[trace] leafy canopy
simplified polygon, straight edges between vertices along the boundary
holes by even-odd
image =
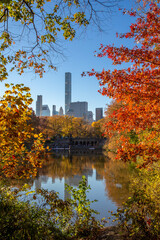
[[[106,17],[106,12],[113,8],[118,0],[112,1],[110,0],[102,1],[94,1],[93,3],[89,1],[73,0],[75,1],[67,0],[62,1],[58,0],[56,1],[50,0],[2,0],[0,3],[0,66],[0,81],[1,81],[7,78],[8,74],[6,66],[12,71],[16,69],[21,76],[25,69],[32,69],[42,77],[45,70],[45,66],[55,69],[55,64],[53,61],[62,51],[62,44],[59,44],[62,40],[61,32],[63,34],[63,38],[71,40],[75,38],[76,32],[80,27],[85,27],[90,23],[96,24],[100,27],[101,20],[104,20],[103,16]]]
[[[48,117],[41,117],[39,118],[39,122],[37,125],[37,130],[43,134],[45,138],[48,138],[53,139],[59,137],[71,137],[75,138],[94,137],[102,137],[103,130],[102,128],[103,120],[99,120],[98,122],[94,122],[94,124],[90,125],[90,123],[86,121],[82,118],[80,118],[64,115],[66,116],[62,116],[54,115],[56,116]]]
[[[100,26],[98,21],[106,12],[108,8],[113,8],[117,0],[114,3],[110,0],[102,1],[94,1],[94,5],[91,1],[70,0],[58,1],[48,0],[0,0],[0,81],[7,79],[9,71],[17,70],[20,75],[27,71],[32,69],[42,77],[47,66],[54,69],[53,59],[62,51],[60,43],[62,38],[71,40],[75,38],[76,32],[79,27],[85,27],[91,22]],[[31,115],[32,113],[29,107],[32,101],[29,89],[20,84],[15,86],[6,84],[6,88],[12,87],[6,91],[0,102],[0,164],[1,176],[17,178],[36,176],[37,168],[41,166],[41,162],[39,156],[43,148],[42,134],[36,134],[32,126]],[[68,135],[69,131],[65,129],[64,132]],[[101,12],[97,11],[101,9]]]
[[[29,88],[26,87],[22,84],[13,85],[5,84],[8,89],[0,100],[0,163],[0,177],[23,178],[29,178],[32,176],[36,176],[37,172],[37,168],[42,166],[42,162],[40,158],[40,154],[44,151],[43,145],[42,134],[34,134],[34,130],[32,126],[29,122],[31,117],[32,111],[29,106],[32,102],[31,96],[29,92]]]
[[[122,45],[121,47],[117,47],[109,45],[105,46],[101,45],[98,57],[104,57],[106,56],[112,60],[114,65],[119,65],[123,63],[129,63],[132,65],[128,68],[109,70],[104,70],[100,73],[93,70],[87,74],[91,76],[95,75],[99,81],[101,88],[100,93],[114,99],[119,103],[121,102],[122,106],[108,116],[109,120],[106,124],[106,134],[112,135],[115,131],[119,133],[123,133],[121,137],[122,144],[118,151],[118,157],[126,161],[129,160],[137,161],[138,158],[143,160],[143,166],[144,166],[158,160],[160,157],[159,145],[160,139],[159,121],[160,117],[160,104],[159,100],[160,96],[160,9],[159,5],[155,3],[151,3],[145,14],[139,17],[136,11],[123,11],[128,13],[130,16],[137,17],[136,23],[130,26],[130,32],[123,34],[116,35],[120,38],[134,39],[136,45],[131,49]],[[135,143],[130,141],[130,133],[133,133],[138,135],[139,141]]]

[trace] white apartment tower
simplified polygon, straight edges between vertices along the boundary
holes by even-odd
[[[70,72],[66,72],[65,75],[65,113],[66,115],[69,110],[71,101],[71,74]]]

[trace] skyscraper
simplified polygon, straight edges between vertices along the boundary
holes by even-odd
[[[68,109],[69,111],[71,100],[71,74],[70,72],[66,72],[65,75],[65,114],[67,114]]]
[[[68,112],[67,115],[77,117],[84,117],[82,118],[87,119],[88,106],[88,102],[81,102],[77,101],[79,102],[72,102],[70,103],[70,107]]]
[[[56,105],[53,105],[52,108],[52,116],[56,115]]]
[[[63,108],[61,106],[59,110],[59,115],[62,116],[63,116]]]
[[[103,118],[103,108],[96,108],[96,121],[97,121]]]
[[[42,114],[42,95],[37,95],[36,108],[36,116],[41,116]]]
[[[87,111],[87,119],[91,124],[93,121],[93,112],[91,111]]]
[[[50,110],[48,106],[49,105],[42,105],[42,115],[40,116],[50,116]]]

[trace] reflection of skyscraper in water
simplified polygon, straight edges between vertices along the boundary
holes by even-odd
[[[42,176],[44,175],[40,176],[36,179],[35,180],[34,182],[35,186],[36,191],[37,189],[41,189],[42,182],[43,183],[47,183],[48,179],[48,176]]]
[[[83,175],[75,175],[71,177],[65,178],[64,184],[67,184],[74,187],[78,187],[79,183],[82,179],[82,176],[85,176],[87,180],[88,183],[88,176],[92,176],[93,172],[93,170],[91,169],[84,169],[83,173],[81,174]],[[64,190],[64,200],[71,199],[71,194],[66,190]]]
[[[83,170],[83,175],[87,177],[90,176],[94,175],[93,174],[93,169],[92,168],[88,168],[87,170],[87,168]]]
[[[71,100],[71,74],[70,72],[66,72],[65,75],[65,114],[67,114],[68,109],[69,111]]]
[[[38,178],[34,180],[35,187],[36,191],[37,189],[41,189],[41,180],[39,176]]]
[[[96,180],[103,180],[103,175],[99,174],[96,169]]]
[[[82,176],[78,175],[74,175],[74,176],[66,178],[65,179],[64,184],[67,184],[71,186],[76,187],[78,186],[80,181],[82,180]],[[71,194],[66,190],[64,190],[64,200],[71,199]]]

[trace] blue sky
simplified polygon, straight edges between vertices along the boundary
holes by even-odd
[[[135,19],[130,17],[127,15],[123,15],[122,12],[117,9],[108,19],[106,23],[106,27],[105,32],[100,32],[92,26],[89,26],[87,31],[79,39],[75,39],[72,41],[64,41],[63,46],[65,59],[60,58],[57,67],[57,71],[52,70],[44,74],[43,78],[41,79],[33,73],[26,73],[20,76],[15,72],[10,74],[8,80],[4,82],[0,83],[1,95],[4,91],[4,83],[7,82],[19,83],[22,82],[31,89],[31,93],[33,100],[32,108],[35,110],[35,107],[37,95],[43,95],[43,104],[48,104],[51,111],[52,105],[56,105],[58,111],[61,106],[62,106],[64,110],[64,100],[65,72],[72,72],[72,101],[87,101],[89,110],[91,110],[95,115],[95,108],[99,107],[103,107],[105,109],[106,105],[111,101],[106,96],[102,96],[98,93],[99,85],[98,81],[93,77],[81,77],[82,72],[91,70],[93,68],[98,71],[100,71],[104,68],[105,69],[114,69],[115,67],[109,59],[105,58],[98,58],[94,56],[94,51],[99,49],[101,43],[105,45],[114,43],[117,47],[123,44],[128,46],[132,46],[133,42],[130,40],[119,40],[116,36],[116,32],[122,33],[128,31],[131,23],[135,21]],[[121,7],[124,7],[130,9],[134,1],[129,1],[125,0],[120,3]]]

